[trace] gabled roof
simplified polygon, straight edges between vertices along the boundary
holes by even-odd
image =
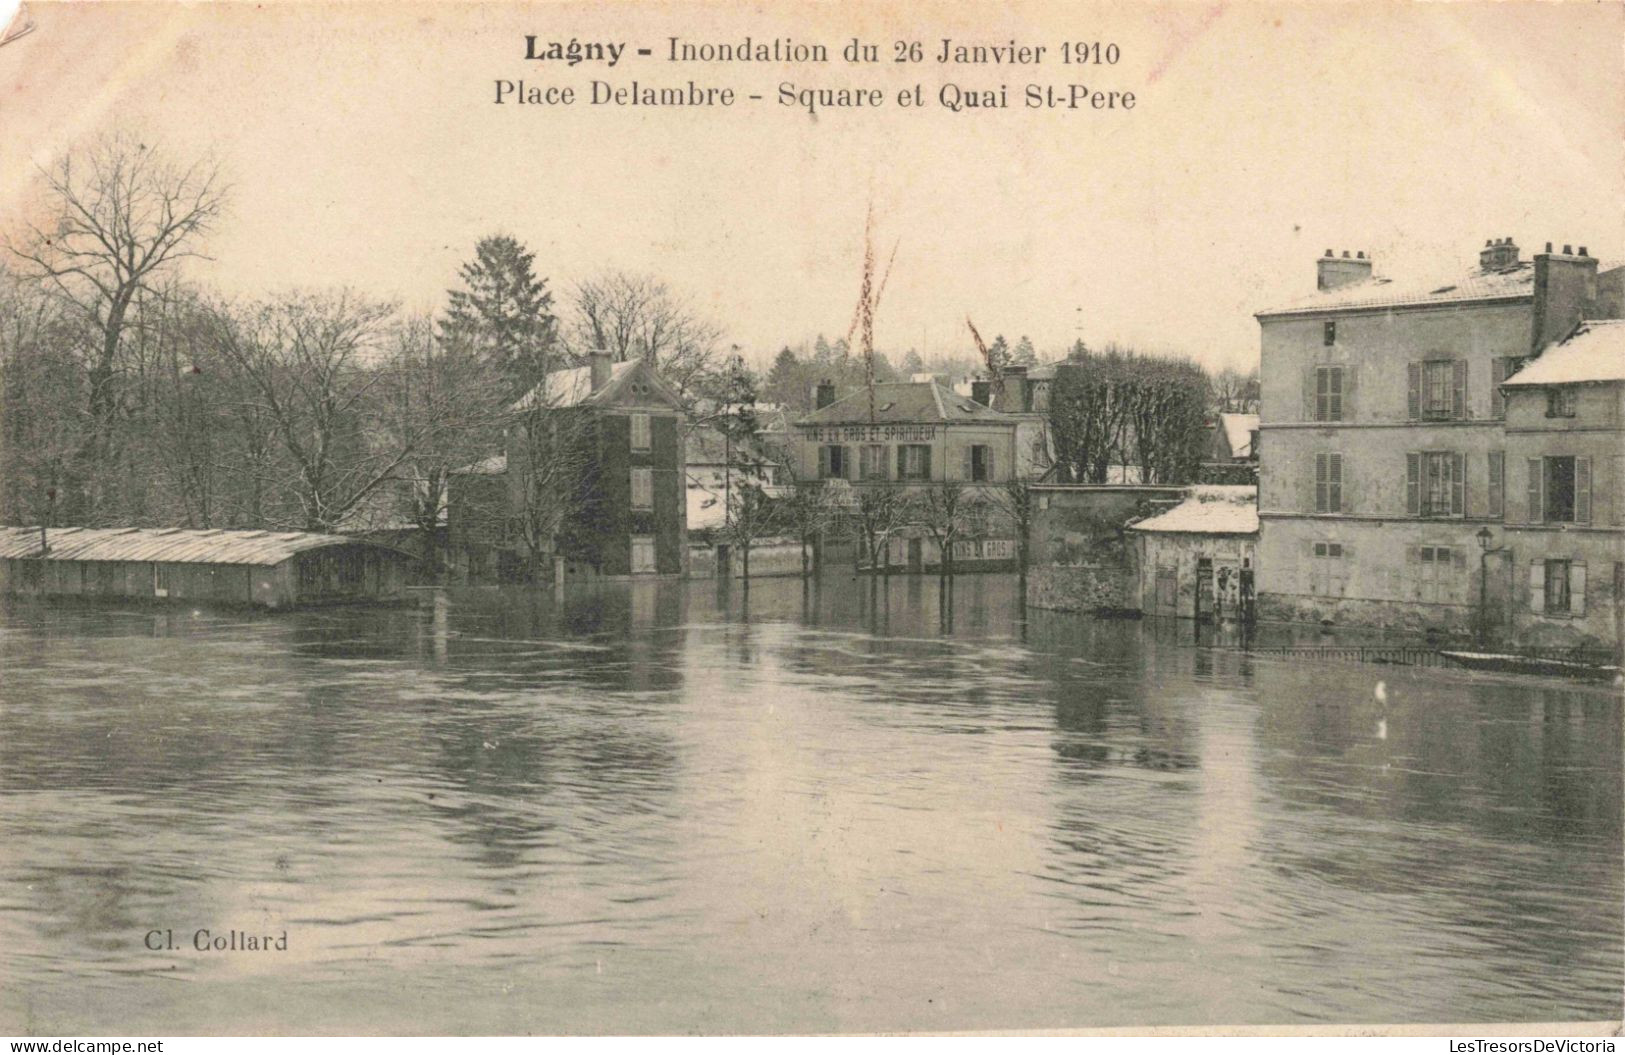
[[[66,527],[46,529],[49,552],[40,554],[40,529],[35,526],[0,528],[0,558],[37,558],[78,561],[138,561],[164,563],[195,563],[270,566],[276,564],[301,551],[335,545],[375,545],[350,537],[317,533],[258,530],[216,530]]]
[[[961,422],[1016,424],[1013,417],[980,405],[932,381],[923,382],[897,382],[877,383],[874,387],[874,416],[871,420],[869,392],[866,387],[859,388],[828,406],[802,417],[797,425],[890,423]]]
[[[1221,413],[1219,417],[1220,425],[1224,432],[1233,457],[1241,458],[1250,456],[1252,432],[1258,429],[1260,418],[1259,414]]]
[[[1625,320],[1593,320],[1581,322],[1567,338],[1546,347],[1540,355],[1503,383],[1503,387],[1525,387],[1597,382],[1625,382]]]
[[[1129,525],[1129,530],[1144,532],[1193,533],[1202,534],[1254,534],[1260,529],[1257,511],[1257,490],[1256,486],[1200,485],[1192,488],[1187,498],[1178,505],[1162,513]]]
[[[512,405],[511,411],[522,412],[538,408],[548,409],[581,406],[607,406],[621,401],[628,395],[657,397],[652,402],[663,402],[676,406],[682,405],[680,398],[646,361],[639,359],[611,364],[609,381],[597,393],[592,390],[590,365],[555,370],[546,374],[543,381]],[[632,392],[639,384],[648,386],[644,392]]]

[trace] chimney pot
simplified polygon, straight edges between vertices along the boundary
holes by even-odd
[[[1563,251],[1564,255],[1572,255],[1572,245],[1564,244]]]
[[[1342,253],[1342,258],[1349,258],[1350,255],[1349,251],[1345,250]]]
[[[1492,239],[1487,239],[1485,243],[1485,247],[1490,247],[1494,244]]]
[[[821,381],[815,386],[814,395],[815,409],[822,409],[832,404],[835,400],[835,386],[832,381],[826,379]]]
[[[1588,255],[1587,251],[1587,247],[1583,245],[1579,247],[1578,255],[1582,257],[1586,257]]]
[[[1334,254],[1332,249],[1328,248],[1324,254],[1326,258],[1333,258]]]
[[[1553,251],[1553,243],[1549,241],[1545,243],[1545,252],[1549,254]]]
[[[590,353],[589,360],[591,391],[597,392],[603,389],[609,382],[612,371],[611,367],[612,359],[608,350],[600,348],[594,350]]]
[[[1358,251],[1356,255],[1357,259],[1365,259],[1366,255],[1363,251]]]

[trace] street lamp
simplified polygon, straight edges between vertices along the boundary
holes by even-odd
[[[1487,614],[1487,557],[1492,553],[1500,552],[1504,547],[1490,548],[1494,537],[1486,524],[1475,535],[1481,549],[1480,580],[1477,644],[1482,647],[1486,641],[1488,627]]]

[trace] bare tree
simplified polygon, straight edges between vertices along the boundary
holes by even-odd
[[[391,306],[343,292],[330,294],[298,294],[251,309],[214,327],[219,351],[243,382],[255,415],[263,414],[273,428],[281,457],[271,463],[273,492],[291,497],[296,508],[272,514],[279,521],[297,520],[306,531],[333,531],[384,484],[396,479],[403,464],[414,453],[425,432],[418,423],[395,422],[403,431],[381,430],[377,388],[385,373],[376,367]]]
[[[695,386],[710,371],[721,337],[721,328],[702,316],[664,282],[652,276],[610,271],[578,284],[573,291],[571,337],[578,357],[596,348],[608,350],[617,362],[641,358],[654,365],[664,379],[687,401],[693,398]]]
[[[719,533],[741,556],[741,573],[748,589],[750,575],[750,556],[753,545],[759,540],[776,534],[781,528],[782,521],[779,509],[760,483],[748,478],[731,487],[728,502],[728,514]]]
[[[114,385],[121,343],[136,296],[181,259],[200,255],[196,245],[221,215],[225,193],[216,167],[206,160],[180,166],[165,159],[157,149],[122,134],[104,139],[40,172],[48,200],[44,222],[28,225],[21,236],[8,241],[7,248],[29,275],[40,280],[59,297],[67,311],[79,316],[96,337],[87,359],[88,396],[91,425],[83,453],[92,459],[109,445],[117,401]]]
[[[882,560],[891,539],[914,519],[913,505],[900,487],[881,485],[869,485],[857,490],[855,506],[849,514],[869,561],[871,573],[889,574],[889,560]]]
[[[909,499],[914,517],[937,544],[940,552],[939,577],[945,586],[954,576],[953,553],[955,544],[973,533],[984,509],[980,491],[957,481],[939,481],[912,494]]]
[[[58,305],[35,284],[0,266],[0,505],[5,521],[40,525],[42,551],[49,546],[45,531],[55,521],[63,492],[73,479],[73,465],[87,424],[85,403],[71,398],[83,384],[82,370],[64,349],[69,343]]]
[[[426,315],[410,315],[394,326],[381,386],[382,420],[378,440],[389,448],[407,451],[400,467],[401,486],[395,492],[392,507],[401,511],[416,529],[420,540],[420,559],[426,573],[437,578],[443,569],[439,549],[442,525],[446,522],[452,474],[498,448],[507,411],[500,398],[508,378],[506,364],[453,337],[436,339],[434,321]]]
[[[982,496],[986,509],[1008,521],[1015,535],[1018,576],[1024,581],[1030,567],[1032,526],[1037,514],[1037,497],[1031,481],[1013,476],[1009,480],[984,492]]]
[[[526,549],[529,578],[539,582],[543,569],[568,551],[600,565],[601,543],[607,528],[603,498],[598,482],[597,421],[590,412],[568,405],[567,394],[552,393],[544,382],[516,405],[508,428],[507,467],[513,529]]]
[[[781,501],[781,510],[784,526],[795,534],[800,544],[802,577],[807,579],[812,573],[811,555],[826,530],[835,524],[839,518],[840,508],[833,500],[828,487],[818,480],[794,480],[787,495]]]

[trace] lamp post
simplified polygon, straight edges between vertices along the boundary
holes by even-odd
[[[1487,559],[1490,554],[1501,552],[1504,547],[1490,548],[1494,537],[1486,524],[1475,535],[1481,549],[1480,572],[1480,592],[1478,611],[1477,644],[1481,647],[1485,644],[1488,629],[1487,610]]]

